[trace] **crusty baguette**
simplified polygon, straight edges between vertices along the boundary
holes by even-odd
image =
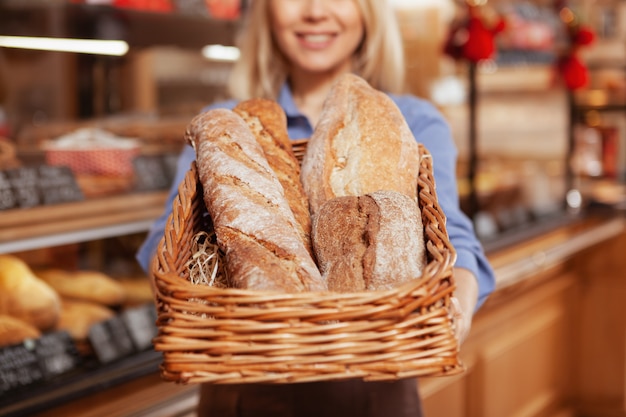
[[[361,195],[380,190],[395,190],[417,200],[417,181],[419,166],[419,152],[417,143],[401,112],[392,100],[385,94],[376,90],[361,78],[352,74],[345,74],[336,81],[324,103],[320,119],[309,141],[301,166],[301,179],[309,200],[311,214],[315,214],[324,202],[338,196]]]
[[[276,174],[278,179],[283,187],[286,199],[296,219],[307,249],[311,252],[310,241],[311,220],[308,201],[300,180],[300,167],[299,162],[293,152],[291,142],[287,130],[287,122],[285,113],[278,103],[272,100],[256,98],[240,102],[233,110],[244,119],[260,144],[270,166]]]
[[[231,110],[223,109],[214,109],[196,116],[189,125],[185,135],[186,139],[195,149],[199,180],[203,187],[203,198],[214,225],[218,244],[225,254],[227,267],[232,287],[287,292],[321,291],[327,288],[299,233],[294,216],[285,198],[283,189],[274,172],[269,165],[261,147],[243,119]]]
[[[103,305],[113,306],[120,305],[124,302],[126,295],[122,286],[113,278],[102,272],[94,270],[80,270],[74,271],[51,268],[37,271],[37,276],[51,286],[61,297],[94,302]]]
[[[420,210],[417,203],[404,194],[393,191],[379,191],[362,196],[349,196],[337,197],[326,202],[313,218],[312,233],[312,241],[320,270],[331,291],[344,292],[391,289],[421,276],[425,263],[425,248]]]

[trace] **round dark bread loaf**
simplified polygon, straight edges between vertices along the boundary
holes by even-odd
[[[326,202],[313,218],[312,231],[312,243],[321,273],[331,291],[348,292],[391,289],[421,276],[426,263],[422,221],[418,204],[409,197],[396,191],[385,190],[375,192],[362,196],[349,196],[337,197]]]

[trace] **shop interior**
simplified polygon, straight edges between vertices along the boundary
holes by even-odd
[[[422,378],[420,388],[427,416],[508,417],[625,417],[626,413],[626,280],[623,250],[626,239],[626,2],[615,0],[474,0],[394,0],[405,48],[409,92],[436,104],[448,121],[459,153],[458,179],[460,199],[497,273],[498,289],[477,314],[471,333],[460,352],[466,371],[457,376]],[[155,1],[71,0],[0,0],[0,253],[23,260],[34,273],[97,271],[126,294],[123,300],[100,305],[101,317],[72,333],[57,330],[0,350],[0,416],[194,416],[198,386],[163,381],[159,376],[160,353],[153,351],[151,342],[157,331],[151,282],[133,258],[154,219],[161,215],[188,122],[209,103],[227,98],[226,82],[237,53],[235,42],[248,1],[170,0]],[[504,21],[504,29],[493,32],[494,54],[474,62],[445,50],[469,3],[480,6],[487,26]],[[44,50],[9,43],[18,38],[59,38],[113,41],[120,51],[91,52]],[[576,57],[580,72],[573,76],[558,62],[569,54]],[[574,45],[567,32],[584,26],[589,38]],[[108,151],[88,152],[95,141],[119,141]]]

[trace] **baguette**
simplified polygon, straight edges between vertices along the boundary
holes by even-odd
[[[339,196],[362,195],[380,190],[393,190],[405,194],[417,202],[417,180],[419,169],[419,154],[418,145],[400,110],[386,94],[376,90],[360,77],[352,74],[345,74],[336,81],[324,103],[320,119],[309,141],[301,166],[301,180],[309,201],[311,212],[313,216],[326,201]]]
[[[113,306],[121,305],[124,301],[126,295],[122,286],[113,278],[104,273],[93,270],[86,270],[70,271],[59,269],[45,269],[37,271],[37,276],[51,286],[61,297],[94,302],[102,305]]]
[[[295,218],[286,200],[283,188],[269,165],[261,147],[243,119],[231,110],[214,109],[194,117],[186,130],[185,139],[195,148],[198,177],[203,189],[203,199],[214,226],[218,244],[225,255],[230,285],[237,288],[286,292],[323,291],[326,286],[298,231]]]
[[[355,292],[365,290],[384,290],[393,288],[421,276],[426,262],[422,221],[418,204],[404,194],[393,191],[378,191],[362,196],[349,196],[337,197],[326,202],[313,219],[312,241],[320,270],[330,290],[340,292]]]
[[[285,196],[297,222],[298,229],[307,248],[311,252],[310,240],[311,222],[308,200],[300,180],[300,167],[299,162],[293,152],[290,139],[288,135],[286,115],[280,106],[275,101],[264,99],[249,99],[240,103],[232,110],[244,119],[262,148],[269,164],[276,174],[279,181],[283,187]]]

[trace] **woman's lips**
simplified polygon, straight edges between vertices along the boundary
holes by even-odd
[[[312,49],[319,49],[327,47],[331,42],[335,39],[336,35],[331,33],[298,33],[297,36],[302,46]]]

